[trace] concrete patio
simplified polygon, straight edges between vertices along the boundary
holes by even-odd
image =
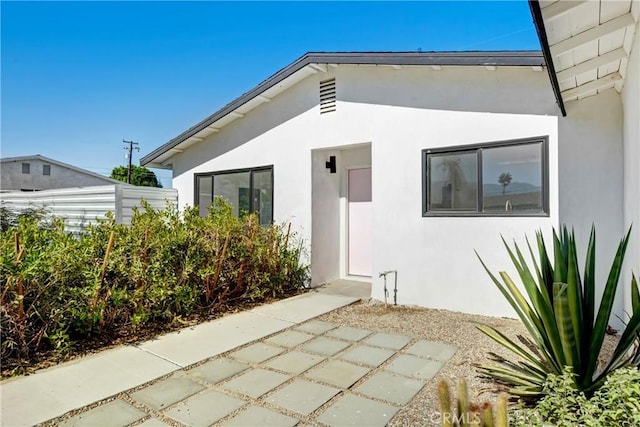
[[[273,425],[292,426],[301,423],[336,426],[345,425],[382,426],[428,382],[456,351],[451,345],[313,320],[317,316],[368,297],[370,289],[368,284],[342,281],[318,290],[163,336],[136,346],[124,346],[39,372],[33,375],[3,382],[0,387],[2,403],[2,426],[32,425],[55,419],[70,411],[81,409],[71,418],[57,420],[56,424],[68,426],[184,425],[191,426],[225,425],[234,426]]]

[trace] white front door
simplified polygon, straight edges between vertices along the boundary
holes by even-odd
[[[372,273],[372,191],[371,168],[348,169],[348,237],[347,241],[348,249],[348,275],[354,275],[371,277]]]

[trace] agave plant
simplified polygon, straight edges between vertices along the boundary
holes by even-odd
[[[530,335],[530,339],[523,339],[518,344],[491,326],[479,325],[479,329],[495,341],[519,356],[520,360],[514,362],[501,358],[495,358],[499,366],[480,365],[479,371],[511,387],[510,392],[515,395],[534,397],[543,395],[543,384],[550,373],[561,375],[567,365],[571,367],[575,375],[575,387],[590,394],[603,384],[608,374],[620,367],[638,362],[640,335],[640,296],[636,279],[632,278],[632,312],[609,362],[599,367],[598,359],[607,328],[620,276],[623,261],[630,234],[630,230],[619,244],[603,292],[600,305],[596,307],[595,253],[596,237],[593,227],[587,247],[585,267],[582,276],[579,271],[574,233],[563,227],[560,235],[553,231],[553,263],[550,257],[541,232],[536,233],[538,256],[537,261],[528,239],[527,246],[533,260],[535,274],[531,271],[518,245],[514,243],[513,248],[503,241],[523,285],[527,299],[506,272],[500,272],[501,281],[489,271],[484,262],[480,260],[493,281],[517,313]]]

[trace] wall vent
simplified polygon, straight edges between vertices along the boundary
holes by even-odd
[[[320,114],[326,114],[324,113],[334,112],[336,109],[336,93],[335,78],[334,78],[320,82]]]

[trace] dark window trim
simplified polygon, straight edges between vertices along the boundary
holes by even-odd
[[[273,218],[275,210],[274,189],[274,165],[247,168],[233,169],[212,172],[196,173],[194,175],[194,206],[199,207],[199,188],[198,177],[212,177],[211,190],[212,190],[211,197],[212,201],[214,198],[215,190],[214,185],[215,179],[212,178],[217,175],[221,175],[237,173],[243,173],[250,172],[250,194],[252,194],[254,183],[253,173],[256,172],[271,171],[271,215],[270,222],[273,223]],[[253,197],[249,197],[250,207],[250,212],[254,212],[253,207]]]
[[[422,217],[546,217],[550,217],[549,200],[549,162],[548,135],[535,137],[487,142],[467,145],[461,145],[428,149],[423,149],[421,158],[422,164]],[[516,211],[506,212],[483,212],[479,210],[482,204],[482,158],[481,151],[485,149],[511,146],[526,145],[532,143],[541,143],[542,149],[541,157],[542,167],[542,212],[520,212]],[[427,160],[427,155],[432,154],[467,152],[475,152],[481,152],[477,157],[478,165],[478,198],[476,211],[429,211],[428,201],[429,175],[430,171]]]
[[[30,163],[23,162],[22,165],[22,174],[30,174]]]
[[[46,176],[50,176],[51,174],[51,165],[47,164],[43,164],[43,175]]]

